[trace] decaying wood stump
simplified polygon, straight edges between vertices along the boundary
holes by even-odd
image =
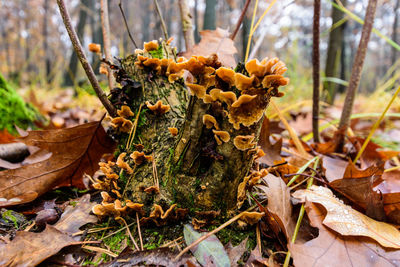
[[[116,73],[117,80],[123,88],[113,90],[111,100],[118,109],[127,104],[135,114],[130,118],[134,125],[120,137],[120,152],[127,152],[128,155],[139,149],[146,155],[150,155],[154,158],[136,166],[129,156],[123,158],[133,168],[132,175],[124,171],[120,171],[119,187],[126,187],[123,198],[150,206],[154,203],[163,203],[169,205],[176,203],[181,207],[191,210],[219,210],[226,212],[236,208],[238,186],[249,173],[255,157],[262,152],[256,146],[258,140],[265,110],[272,96],[282,96],[277,87],[288,84],[288,79],[281,76],[286,70],[285,65],[276,58],[261,61],[251,60],[244,65],[240,63],[235,70],[223,67],[215,54],[207,58],[194,56],[189,59],[178,58],[168,44],[154,41],[145,44],[144,50],[137,50],[135,54],[121,60],[121,66]],[[131,145],[126,146],[127,139],[134,134]]]

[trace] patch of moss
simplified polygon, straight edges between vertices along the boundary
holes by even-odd
[[[15,126],[17,126],[23,129],[27,129],[28,127],[35,128],[34,121],[43,120],[43,116],[29,103],[25,103],[21,96],[9,85],[0,73],[0,110],[3,114],[0,118],[0,130],[5,129],[12,134],[17,134]]]
[[[164,57],[163,48],[161,45],[157,48],[159,49],[153,50],[149,52],[153,58],[163,59],[162,58]]]

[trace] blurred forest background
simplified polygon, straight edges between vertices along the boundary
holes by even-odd
[[[87,82],[84,72],[75,54],[64,26],[55,1],[47,0],[0,0],[0,73],[4,75],[8,81],[19,87],[30,87],[53,88],[63,86],[81,87]],[[285,101],[304,99],[311,99],[312,91],[311,71],[313,0],[280,0],[275,4],[254,34],[249,58],[260,58],[277,56],[287,64],[291,85],[287,87]],[[324,88],[344,92],[363,27],[338,9],[333,7],[331,1],[322,1],[321,20],[321,69]],[[376,34],[372,34],[359,91],[367,94],[380,90],[389,90],[396,86],[400,78],[399,57],[397,50]],[[233,31],[246,0],[191,0],[187,2],[191,10],[197,43],[200,39],[199,32],[206,29],[224,28]],[[143,42],[163,37],[161,23],[153,1],[121,0],[131,32],[137,44],[141,47]],[[69,0],[67,4],[76,29],[86,51],[89,43],[102,43],[102,35],[100,19],[100,1],[92,0]],[[133,52],[135,48],[129,38],[119,7],[120,0],[109,0],[109,12],[111,28],[111,52],[114,57],[123,57]],[[399,0],[383,0],[379,2],[374,27],[381,33],[398,43],[399,35]],[[178,51],[185,51],[178,1],[170,0],[158,0],[169,33],[174,39],[172,44],[178,47]],[[253,8],[256,1],[252,1],[243,24],[235,40],[238,51],[237,59],[243,61],[248,37]],[[342,5],[363,19],[368,0],[342,0]],[[261,15],[271,1],[260,1],[257,17]],[[98,55],[90,54],[94,69],[98,72],[99,60]],[[332,103],[333,99],[325,95],[324,101]]]

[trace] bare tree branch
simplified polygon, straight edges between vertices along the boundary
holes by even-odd
[[[252,0],[246,0],[246,2],[243,9],[241,14],[236,25],[235,29],[232,34],[231,33],[230,39],[234,40],[238,32],[243,21],[243,20],[248,8],[251,1]]]
[[[343,147],[344,143],[344,135],[346,131],[349,126],[351,113],[353,108],[355,96],[359,83],[368,45],[373,24],[374,20],[377,3],[377,0],[369,0],[368,4],[360,41],[354,61],[352,71],[346,96],[344,104],[339,125],[341,132],[338,136],[338,144],[337,151],[341,151]]]
[[[313,72],[313,98],[312,121],[312,125],[314,140],[314,142],[319,143],[319,124],[318,126],[319,118],[319,110],[320,88],[320,54],[319,50],[320,42],[320,16],[321,4],[320,0],[315,0],[314,3],[313,31],[313,52],[312,56]]]
[[[138,47],[135,41],[132,36],[130,31],[129,28],[126,18],[125,14],[122,7],[122,3],[121,0],[120,0],[119,4],[119,8],[123,17],[124,23],[126,27],[129,37],[133,44],[134,44],[135,48],[139,48]]]
[[[82,46],[72,25],[70,16],[66,8],[64,0],[56,0],[65,26],[70,38],[75,51],[81,63],[92,86],[100,100],[108,112],[112,117],[116,116],[116,110],[103,91],[100,87],[92,68],[87,59],[84,53]]]
[[[179,0],[178,3],[180,10],[181,20],[186,47],[186,51],[187,51],[191,50],[195,43],[194,38],[193,27],[190,13],[186,0]]]
[[[102,28],[103,38],[105,57],[108,62],[112,62],[111,48],[110,33],[109,17],[108,12],[108,1],[106,0],[101,0],[100,4],[101,24]],[[109,89],[112,90],[114,87],[114,78],[112,74],[111,70],[108,65],[107,67],[108,73],[107,71]]]
[[[155,3],[156,10],[159,16],[161,23],[165,39],[166,40],[168,40],[169,37],[168,36],[167,28],[161,12],[160,9],[159,5],[157,0],[154,0],[154,5]]]

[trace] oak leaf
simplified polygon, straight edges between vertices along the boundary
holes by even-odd
[[[304,243],[289,244],[289,249],[294,261],[294,266],[329,266],[333,267],[337,266],[344,267],[362,266],[369,267],[378,266],[383,267],[396,266],[400,266],[400,251],[392,249],[383,248],[371,239],[365,237],[343,236],[331,230],[323,224],[325,213],[324,208],[318,206],[312,203],[307,202],[305,206],[311,225],[319,229],[319,233],[318,237]]]
[[[29,146],[36,146],[52,154],[49,159],[32,164],[23,166],[20,168],[2,171],[0,173],[0,207],[10,206],[29,202],[50,190],[62,186],[76,186],[80,188],[85,188],[82,179],[83,174],[93,175],[98,168],[98,162],[103,154],[112,152],[114,149],[114,142],[108,137],[103,128],[100,121],[80,125],[75,127],[55,130],[35,131],[30,131],[27,136],[20,138],[20,140]]]
[[[321,204],[327,211],[327,214],[322,224],[342,235],[347,236],[361,236],[368,237],[375,240],[384,247],[400,249],[400,232],[393,226],[383,222],[379,222],[374,220],[344,204],[334,196],[332,192],[327,188],[319,186],[313,186],[309,189],[296,191],[293,196],[303,202],[308,201]]]

